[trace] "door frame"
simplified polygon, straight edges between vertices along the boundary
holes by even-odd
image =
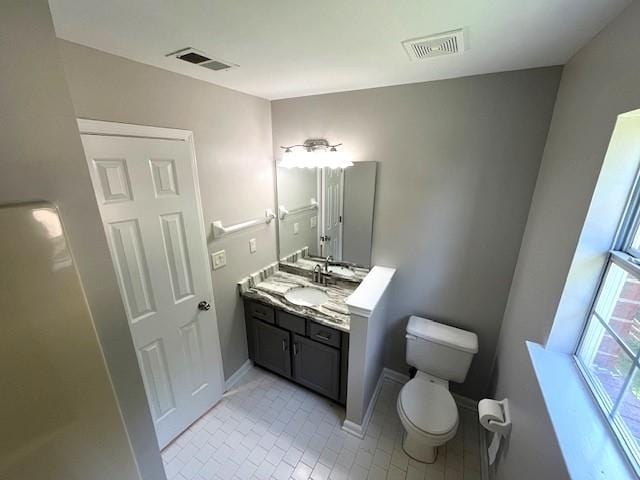
[[[200,245],[201,252],[209,265],[209,253],[207,243],[207,237],[202,206],[194,139],[193,132],[188,130],[131,124],[115,122],[78,118],[77,122],[80,135],[92,135],[169,140],[185,142],[189,149],[196,201],[197,217],[199,221]],[[217,367],[219,375],[220,389],[223,395],[226,390],[224,376],[221,353],[220,334],[218,326],[218,319],[214,296],[212,275],[209,268],[209,273],[205,277],[207,292],[211,301],[211,310],[218,335],[218,351],[220,355]],[[140,371],[139,361],[137,367]]]

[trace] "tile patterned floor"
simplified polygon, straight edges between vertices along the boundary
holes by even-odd
[[[461,409],[461,423],[456,437],[439,451],[437,461],[430,466],[408,458],[401,448],[402,428],[396,412],[396,397],[402,385],[392,381],[385,381],[378,398],[366,436],[361,440],[340,430],[345,413],[343,408],[307,390],[254,366],[220,402],[164,450],[162,455],[168,480],[319,480],[369,479],[410,480],[481,480],[480,466],[478,424],[473,412]]]

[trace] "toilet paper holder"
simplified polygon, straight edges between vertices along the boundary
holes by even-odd
[[[489,403],[494,403],[499,405],[502,413],[503,421],[491,418],[486,421],[481,420],[480,422],[485,429],[499,434],[504,437],[509,436],[512,427],[512,423],[509,405],[509,399],[506,398],[500,401],[489,399],[484,399],[479,402],[479,410],[480,408],[480,403],[486,402]]]

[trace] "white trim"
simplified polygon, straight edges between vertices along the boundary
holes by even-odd
[[[550,350],[535,342],[525,342],[537,381],[551,425],[550,431],[556,438],[569,478],[591,478],[593,472],[599,472],[599,478],[633,479],[637,480],[638,476],[621,447],[608,422],[581,373],[574,357],[557,351]],[[598,446],[598,455],[590,455],[596,442]]]
[[[240,366],[225,382],[225,393],[229,391],[246,373],[253,368],[253,363],[249,358],[245,363]]]
[[[361,424],[358,424],[349,420],[344,420],[342,428],[343,430],[359,438],[364,438],[370,420],[378,397],[385,379],[385,369],[383,368],[378,379]]]
[[[178,129],[141,125],[120,123],[79,118],[77,121],[80,134],[93,135],[121,136],[128,137],[137,137],[188,141],[192,141],[193,135],[191,131]],[[195,161],[195,154],[193,158]]]
[[[361,439],[365,438],[362,426],[357,424],[354,422],[345,419],[342,426],[342,430]]]
[[[377,266],[376,264],[369,272],[357,288],[345,301],[350,313],[365,317],[369,317],[378,304],[383,295],[387,290],[388,286],[396,272],[396,268]]]
[[[380,393],[382,386],[385,380],[388,380],[403,384],[409,380],[409,376],[384,367],[381,372],[363,419],[362,424],[358,424],[349,420],[344,420],[342,428],[343,430],[356,436],[359,438],[364,438],[369,423],[378,397]]]

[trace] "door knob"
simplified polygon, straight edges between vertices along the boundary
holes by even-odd
[[[200,301],[198,305],[198,309],[202,311],[206,311],[210,310],[211,306],[207,301]]]

